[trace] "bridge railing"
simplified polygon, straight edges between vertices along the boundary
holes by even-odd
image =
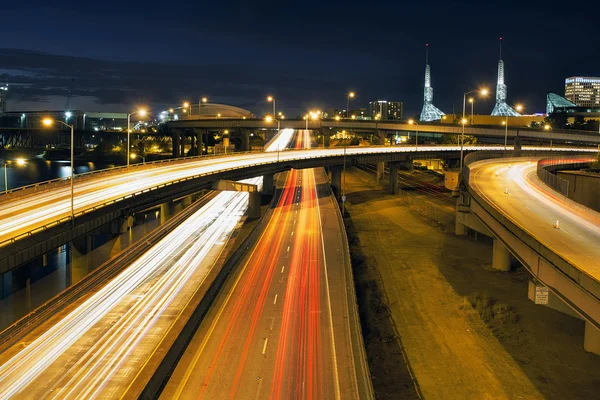
[[[0,202],[9,199],[13,199],[18,196],[53,188],[67,184],[71,177],[61,177],[26,185],[11,189],[6,192],[0,193]],[[263,151],[244,151],[242,152],[236,152],[213,155],[204,155],[164,159],[140,163],[130,164],[129,168],[137,170],[159,166],[165,163],[171,163],[181,161],[221,158],[233,155],[240,155],[258,153]],[[75,183],[80,182],[103,175],[129,169],[125,165],[113,167],[86,172],[74,175]]]
[[[537,162],[537,176],[542,182],[554,190],[566,197],[569,195],[569,181],[562,178],[553,172],[565,167],[574,168],[583,168],[589,166],[589,164],[595,160],[595,158],[588,155],[574,155],[567,157],[555,156],[542,159]]]

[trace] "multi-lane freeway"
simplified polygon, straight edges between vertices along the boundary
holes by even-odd
[[[493,160],[481,161],[470,165],[470,185],[489,203],[495,207],[516,224],[556,253],[600,282],[600,221],[600,213],[561,200],[558,195],[538,180],[536,173],[536,157],[531,159]]]
[[[342,231],[323,169],[292,170],[288,173],[276,204],[268,216],[268,225],[237,274],[233,275],[200,328],[163,393],[163,398],[242,399],[276,398],[335,399],[359,398],[359,382],[364,382],[366,371],[355,367],[361,356],[353,350],[349,313],[347,287],[352,287],[346,272],[348,266],[343,253]]]
[[[79,182],[75,178],[74,207],[76,213],[118,198],[159,185],[200,174],[211,173],[230,168],[242,168],[263,163],[304,159],[318,157],[343,155],[344,149],[315,149],[246,154],[215,158],[191,159],[187,162],[167,163],[132,169],[106,176],[100,176]],[[0,243],[17,236],[43,226],[70,215],[70,190],[67,185],[11,199],[0,195]],[[363,147],[347,148],[347,155],[398,153],[415,152],[414,146],[395,147]],[[459,151],[459,146],[419,146],[418,151]],[[468,150],[492,150],[498,148],[491,146],[469,146]],[[281,144],[274,149],[286,148]],[[561,149],[555,147],[556,152]]]
[[[119,398],[160,344],[162,339],[185,306],[207,277],[236,225],[248,207],[248,193],[224,192],[218,195],[145,253],[114,279],[74,307],[69,307],[29,333],[19,343],[0,355],[0,398],[58,398]],[[248,183],[261,185],[261,178],[249,179]]]

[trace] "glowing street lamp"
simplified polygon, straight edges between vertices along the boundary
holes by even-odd
[[[277,115],[276,114],[276,102],[274,97],[272,96],[268,96],[267,99],[268,102],[272,102],[273,104],[273,116]]]
[[[199,102],[198,104],[199,112],[198,110],[198,115],[202,114],[201,113],[201,108],[203,103],[207,103],[208,99],[206,97],[202,97]]]
[[[487,96],[488,92],[489,91],[486,88],[474,90],[464,93],[463,98],[463,110],[461,123],[462,123],[461,147],[460,160],[460,168],[462,172],[463,163],[464,143],[464,136],[466,120],[465,118],[466,96],[472,93],[478,93],[481,97]]]
[[[349,114],[349,107],[350,99],[355,97],[355,93],[353,92],[349,92],[347,95],[347,107],[346,118],[348,118]]]
[[[274,118],[271,116],[266,116],[264,120],[268,123],[274,122],[273,121],[277,122],[277,135],[279,135],[280,129],[280,122],[279,120]],[[280,143],[279,136],[277,139],[277,162],[279,162]]]
[[[415,120],[411,119],[407,122],[411,125],[415,125],[416,127],[416,134],[415,145],[415,149],[419,148],[418,147],[418,134],[419,124]]]
[[[49,127],[53,125],[54,122],[58,122],[58,123],[70,128],[71,144],[70,159],[71,157],[70,164],[71,174],[70,179],[71,199],[71,203],[70,205],[71,209],[71,213],[72,227],[74,228],[75,224],[74,215],[74,178],[75,174],[74,165],[74,125],[70,125],[64,122],[59,120],[55,121],[50,118],[46,118],[42,121],[45,126]]]
[[[340,119],[341,119],[339,115],[336,115],[334,119],[336,120],[334,121],[340,121]]]
[[[474,117],[474,98],[470,97],[468,101],[471,105],[471,119],[470,124],[473,125]]]
[[[131,159],[134,160],[138,157],[136,153],[131,153]],[[140,155],[139,157],[142,158],[142,163],[145,164],[146,160],[145,162],[145,157]]]
[[[5,160],[4,163],[4,178],[5,194],[8,193],[8,185],[7,172],[8,160]],[[17,158],[15,161],[18,166],[24,166],[25,164],[25,160],[22,158]]]
[[[544,130],[549,131],[551,128],[552,127],[548,124],[545,124],[544,126]]]
[[[130,161],[130,132],[131,134],[130,125],[130,117],[133,115],[137,114],[141,116],[146,116],[148,112],[144,109],[140,109],[138,110],[128,114],[127,119],[127,149],[126,154],[127,162],[127,166],[128,168],[130,164],[129,159]]]

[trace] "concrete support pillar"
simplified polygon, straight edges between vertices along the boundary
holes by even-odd
[[[191,135],[190,138],[190,148],[189,155],[195,155],[197,154],[196,141],[196,135]]]
[[[323,138],[324,147],[327,148],[331,147],[330,146],[330,135],[331,137],[330,130],[327,128],[321,128],[321,134]]]
[[[176,130],[172,132],[172,153],[174,158],[176,158],[180,157],[180,131]]]
[[[460,236],[465,236],[467,233],[467,227],[463,224],[459,222],[457,218],[455,220],[455,235]]]
[[[385,168],[385,162],[378,162],[377,165],[377,184],[379,185],[383,185],[384,176]]]
[[[186,136],[184,132],[181,132],[180,135],[180,155],[181,157],[185,157],[186,155],[185,150]]]
[[[197,129],[194,131],[196,135],[197,149],[198,149],[197,154],[198,155],[202,155],[203,153],[203,138],[204,130],[198,129]]]
[[[192,196],[190,195],[185,197],[181,200],[182,207],[185,208],[191,205],[192,203]]]
[[[513,141],[514,146],[514,150],[513,152],[515,157],[521,156],[522,144],[521,138],[518,136],[514,138],[514,143]]]
[[[600,330],[593,325],[586,321],[585,323],[584,342],[584,350],[597,355],[600,355]]]
[[[493,244],[492,267],[494,269],[502,271],[510,271],[511,267],[511,255],[509,251],[503,243],[499,239],[494,238]]]
[[[386,139],[387,135],[385,131],[381,130],[377,130],[378,141],[378,145],[385,145],[386,143]]]
[[[13,291],[12,286],[13,284],[12,271],[7,271],[1,275],[2,285],[2,294],[1,298],[5,298],[11,295]]]
[[[273,195],[274,191],[274,174],[267,174],[263,175],[263,181],[262,194],[269,195]]]
[[[168,202],[162,203],[160,206],[160,223],[161,225],[165,223],[173,214],[174,210],[173,203],[169,201]]]
[[[388,189],[390,194],[397,194],[398,192],[398,171],[399,163],[397,162],[390,162],[389,165],[389,182]]]
[[[242,142],[242,146],[241,150],[244,151],[250,151],[250,132],[246,129],[241,129],[240,134],[241,134]]]
[[[339,202],[341,199],[342,177],[343,168],[340,166],[333,166],[330,168],[331,176],[330,184],[335,197]]]
[[[259,192],[250,192],[249,195],[248,218],[254,219],[259,218],[260,218],[261,212],[261,193]]]

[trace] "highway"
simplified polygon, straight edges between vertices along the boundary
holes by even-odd
[[[21,342],[0,355],[0,398],[52,398],[61,399],[120,398],[149,358],[160,345],[162,339],[193,295],[201,286],[248,206],[248,192],[221,192],[106,285],[76,305],[68,308],[26,335]],[[247,179],[248,183],[262,185],[262,178]]]
[[[351,318],[352,309],[346,290],[355,290],[346,272],[350,262],[344,256],[343,233],[335,209],[336,205],[327,187],[327,177],[323,169],[304,169],[279,175],[277,202],[266,217],[268,222],[259,240],[231,277],[197,332],[160,398],[251,399],[269,398],[278,399],[355,399],[370,396],[366,363],[355,347],[362,346],[359,323]],[[311,147],[309,131],[299,131],[291,145],[300,148]]]
[[[584,207],[579,207],[560,200],[556,193],[543,184],[536,176],[536,157],[505,160],[497,159],[477,162],[470,165],[470,186],[480,194],[483,198],[516,224],[556,253],[598,281],[600,281],[600,221],[600,214]],[[559,228],[554,227],[558,220]]]
[[[268,162],[286,161],[326,156],[342,156],[344,149],[324,149],[296,150],[278,152],[245,154],[203,159],[191,159],[186,162],[155,164],[108,176],[100,176],[75,183],[74,209],[76,213],[145,189],[195,175],[214,172],[228,168],[240,168]],[[0,243],[70,215],[70,187],[64,186],[26,195],[13,199],[8,199],[0,195]],[[414,152],[415,148],[411,146],[391,146],[389,147],[359,147],[347,148],[347,155],[362,154],[393,153]],[[459,151],[459,146],[419,146],[419,151]],[[499,148],[491,146],[469,146],[468,150],[490,150]],[[281,143],[275,148],[286,148]],[[555,147],[556,152],[562,150]]]

